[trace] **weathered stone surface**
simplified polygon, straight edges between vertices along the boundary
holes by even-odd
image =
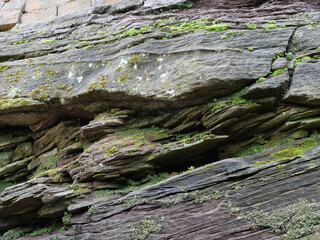
[[[73,122],[63,122],[52,128],[42,137],[36,140],[35,139],[34,147],[34,151],[36,155],[37,156],[58,146],[61,149],[65,147],[70,143],[71,139],[69,139],[73,134],[79,130],[79,126],[73,125]]]
[[[31,160],[31,158],[25,158],[27,159],[20,160],[2,167],[1,166],[0,173],[0,178],[2,178],[7,175],[10,174],[12,175],[14,173],[21,169],[22,169],[26,168],[28,164]]]
[[[320,106],[320,80],[319,76],[320,72],[319,68],[320,66],[320,60],[307,60],[297,66],[292,79],[292,84],[289,90],[283,99],[288,102],[308,105],[313,106]]]
[[[11,163],[13,152],[14,151],[7,151],[5,152],[1,152],[0,155],[0,167],[2,167],[10,163]]]
[[[275,101],[279,100],[287,89],[289,84],[289,81],[290,77],[288,71],[287,71],[283,73],[283,74],[269,78],[268,78],[262,82],[259,82],[254,84],[245,90],[241,96],[246,99],[249,99],[254,101],[255,102],[259,103],[265,98],[274,97]],[[272,105],[276,102],[271,102]]]
[[[3,5],[3,6],[0,10],[0,30],[9,30],[13,28],[16,24],[20,22],[21,17],[23,13],[22,12],[23,9],[25,4],[25,0],[11,0],[11,1]]]
[[[289,147],[288,144],[247,157],[224,160],[178,175],[156,185],[132,192],[124,196],[115,195],[109,198],[83,201],[79,203],[70,204],[68,209],[74,213],[94,205],[95,210],[71,218],[68,223],[71,228],[67,231],[56,235],[60,239],[68,239],[76,233],[77,237],[85,239],[95,239],[105,236],[111,236],[107,239],[131,239],[134,233],[131,227],[136,223],[149,218],[161,225],[161,231],[157,233],[150,232],[150,236],[154,239],[172,238],[195,239],[268,239],[272,237],[276,239],[285,235],[286,231],[281,232],[279,237],[268,229],[258,228],[253,231],[248,222],[242,218],[237,218],[237,215],[247,217],[247,212],[256,208],[266,211],[273,211],[277,207],[284,207],[296,202],[299,198],[312,199],[317,202],[320,200],[316,190],[319,186],[316,176],[317,176],[320,162],[319,145],[310,149],[302,156],[287,158],[281,160],[257,165],[256,163],[272,158],[272,154]],[[61,215],[64,204],[61,204],[61,199],[65,199],[72,192],[60,193],[62,188],[51,187],[43,182],[30,181],[18,186],[19,192],[9,194],[8,190],[0,196],[3,204],[2,213],[8,215],[9,203],[14,199],[20,201],[27,196],[31,197],[30,192],[21,196],[21,192],[28,186],[31,191],[38,194],[38,202],[29,201],[25,209],[36,210],[49,199],[53,201],[49,209],[59,209]]]
[[[16,161],[33,155],[34,154],[33,149],[32,142],[23,142],[25,143],[18,144],[14,152],[12,159],[12,161]]]
[[[202,0],[191,2],[185,0],[103,1],[34,1],[34,6],[27,0],[25,16],[49,9],[58,15],[89,6],[96,6],[86,11],[60,16],[50,20],[28,25],[17,26],[14,31],[0,32],[0,156],[5,156],[0,171],[1,179],[8,182],[26,181],[0,192],[0,233],[18,226],[29,232],[55,217],[64,219],[69,228],[66,232],[40,236],[39,239],[200,239],[291,239],[309,238],[312,230],[298,227],[294,231],[307,235],[291,238],[288,228],[294,224],[296,216],[291,216],[284,223],[279,236],[265,227],[252,230],[249,223],[240,217],[256,207],[270,212],[281,206],[297,209],[306,203],[300,200],[299,207],[289,205],[301,198],[313,199],[317,208],[307,216],[318,226],[319,184],[319,132],[320,128],[317,79],[319,55],[319,4],[314,1],[257,1],[253,0],[213,1]],[[284,67],[287,61],[291,61],[287,71],[280,75],[275,70]],[[22,151],[24,145],[34,145],[35,160],[31,151]],[[142,228],[146,223],[154,229],[146,231]],[[15,163],[10,155],[13,150]],[[27,154],[31,157],[24,163]],[[299,219],[299,226],[305,222]]]
[[[17,136],[16,133],[10,134],[4,134],[1,136],[0,137],[0,150],[4,150],[13,148],[17,146],[18,144],[23,142],[29,139],[31,135],[29,132],[20,132],[22,133],[17,132]]]
[[[214,148],[220,141],[226,138],[226,136],[214,136],[206,135],[199,139],[195,137],[190,139],[186,143],[182,142],[175,142],[164,145],[156,142],[152,142],[153,136],[157,136],[166,139],[169,134],[160,131],[142,132],[138,130],[135,134],[119,136],[118,134],[111,135],[92,145],[75,161],[67,167],[69,173],[74,180],[81,182],[93,180],[115,182],[121,182],[123,178],[131,176],[140,179],[146,176],[155,170],[157,165],[164,166],[185,165],[189,162],[192,164],[193,157]],[[190,156],[188,160],[184,159],[186,155]],[[94,160],[91,156],[95,156]]]
[[[278,58],[273,62],[272,67],[272,69],[273,71],[279,69],[281,69],[287,66],[288,63],[286,58]]]

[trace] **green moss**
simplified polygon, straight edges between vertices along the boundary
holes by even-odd
[[[320,204],[316,202],[300,199],[297,203],[282,207],[272,211],[271,213],[259,210],[258,209],[251,211],[246,212],[241,214],[241,217],[247,220],[252,229],[255,229],[256,227],[271,228],[274,233],[281,235],[282,239],[287,240],[309,239],[308,237],[314,233],[318,230],[320,224],[320,220],[319,216],[320,212]]]
[[[17,239],[25,235],[25,234],[22,228],[18,227],[18,228],[11,229],[4,233],[2,237],[3,237],[4,240],[8,240]]]
[[[15,184],[10,182],[6,182],[2,180],[0,182],[0,194],[8,187],[14,186]]]
[[[252,101],[244,99],[240,97],[236,97],[236,98],[232,100],[232,104],[243,104],[247,106],[257,106],[258,104],[252,102]]]
[[[246,23],[246,25],[249,30],[253,30],[257,29],[257,25],[252,23]]]
[[[216,137],[215,136],[214,134],[200,133],[195,135],[191,138],[193,138],[194,142],[203,141],[208,139],[212,139]]]
[[[276,24],[276,21],[272,20],[267,23],[271,24]]]
[[[299,144],[289,147],[287,149],[280,151],[276,153],[271,154],[271,156],[275,157],[276,160],[281,160],[297,156],[301,155],[307,150],[313,148],[317,146],[317,143],[315,139],[308,139],[303,142]]]
[[[277,166],[278,170],[281,172],[285,172],[285,170],[286,164],[280,164],[278,165]]]
[[[45,40],[41,41],[41,44],[53,44],[54,42],[54,40]]]
[[[105,156],[108,156],[115,153],[119,151],[119,148],[118,148],[114,146],[114,147],[111,148],[107,150]]]
[[[295,66],[296,66],[307,60],[313,59],[309,56],[305,56],[305,57],[298,59],[294,59]]]
[[[225,107],[228,106],[226,103],[222,103],[222,104],[217,105],[213,107],[211,111],[214,112],[217,110]]]
[[[266,25],[262,25],[262,28],[267,29],[273,29],[277,28],[277,25],[275,24],[270,24]]]
[[[221,36],[220,38],[221,40],[229,38],[226,36]]]
[[[135,28],[133,28],[129,30],[126,32],[126,35],[130,36],[130,37],[140,34],[140,31]]]
[[[1,99],[0,102],[0,108],[1,110],[8,109],[12,108],[21,107],[27,106],[31,104],[31,101],[25,98],[18,98],[14,99]]]
[[[260,83],[265,81],[267,79],[264,77],[260,77],[256,82],[256,83]]]
[[[38,176],[50,170],[54,170],[52,169],[56,168],[58,162],[61,160],[59,156],[57,155],[53,156],[51,156],[46,158],[42,160],[40,165],[33,174],[34,176]]]
[[[91,206],[88,210],[88,214],[90,217],[93,213],[98,212],[99,208],[99,205],[98,204],[95,204],[91,205]]]
[[[12,43],[12,45],[15,45],[27,43],[30,41],[28,40],[24,40],[20,41],[17,41]]]
[[[147,238],[150,233],[158,233],[160,232],[162,228],[160,222],[164,219],[160,220],[157,218],[159,217],[148,217],[132,225],[130,229],[131,233],[131,238],[134,240],[143,240]]]
[[[213,24],[211,25],[206,27],[205,29],[209,31],[223,31],[228,29],[229,25],[227,24]]]
[[[63,226],[61,222],[60,223],[57,219],[53,219],[53,220],[49,222],[49,223],[44,226],[40,228],[38,228],[31,233],[29,235],[33,237],[36,236],[42,235],[46,233],[51,233],[60,228]]]
[[[282,74],[289,69],[286,67],[284,68],[275,70],[272,74],[272,76],[277,76]]]
[[[248,51],[253,51],[254,50],[251,46],[250,48],[249,46]]]
[[[302,142],[303,143],[296,144],[285,149],[277,152],[270,155],[274,159],[268,159],[261,161],[257,161],[255,164],[256,166],[261,165],[263,165],[267,163],[274,162],[282,161],[290,158],[298,156],[303,155],[306,150],[313,148],[317,146],[317,141],[314,139],[307,139]]]

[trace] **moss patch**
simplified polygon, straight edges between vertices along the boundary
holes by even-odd
[[[308,139],[303,142],[298,144],[296,144],[285,149],[272,154],[270,155],[274,158],[261,161],[257,161],[255,164],[256,166],[258,165],[262,165],[271,162],[276,162],[281,161],[294,157],[298,156],[303,155],[306,150],[313,148],[317,146],[317,141],[314,139]]]
[[[320,204],[316,202],[304,200],[300,200],[297,203],[284,207],[277,209],[271,213],[259,210],[255,210],[244,213],[244,218],[247,219],[251,227],[254,229],[257,227],[271,228],[274,233],[279,234],[285,234],[281,239],[288,240],[294,240],[309,236],[318,230],[320,226]]]
[[[158,233],[160,232],[162,228],[160,222],[164,220],[162,219],[160,219],[157,215],[156,217],[152,217],[150,216],[137,223],[132,225],[130,229],[131,233],[131,238],[134,240],[142,240],[146,239],[149,234],[152,233]]]
[[[27,105],[31,104],[31,101],[25,98],[18,98],[14,99],[4,99],[0,100],[0,108],[1,110],[13,108],[18,107],[29,106]]]
[[[277,76],[282,74],[289,69],[286,67],[284,68],[275,70],[272,74],[272,76]]]

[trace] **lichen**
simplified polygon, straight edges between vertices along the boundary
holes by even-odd
[[[21,68],[17,68],[15,72],[9,73],[5,76],[5,80],[7,83],[18,82],[22,79],[20,78],[26,74],[26,73],[22,71],[22,69]]]
[[[53,77],[55,75],[55,71],[54,68],[49,68],[46,73],[46,76],[49,77]]]
[[[41,101],[45,101],[49,99],[50,98],[51,90],[51,84],[48,84],[40,86],[38,88],[34,89],[30,92],[29,91],[28,96],[33,97],[31,98],[39,99]]]
[[[162,228],[160,222],[163,221],[163,216],[160,220],[158,216],[154,217],[150,216],[137,223],[132,225],[130,229],[131,233],[131,238],[134,240],[142,240],[146,239],[149,234],[152,233],[158,233],[160,232]]]
[[[97,79],[99,82],[99,87],[102,88],[106,87],[108,76],[108,74],[103,74],[101,73],[97,78]]]
[[[132,56],[128,59],[128,62],[133,65],[137,64],[137,62],[139,62],[141,58],[142,57],[138,55],[134,55]]]
[[[1,63],[3,64],[0,64],[0,74],[3,73],[9,69],[11,67],[4,65],[6,64]]]
[[[96,87],[97,89],[98,83],[97,81],[93,81],[89,83],[87,89],[88,92],[90,92],[94,90]]]
[[[0,102],[0,108],[1,110],[13,108],[18,107],[28,106],[31,102],[29,99],[23,98],[17,98],[15,99],[1,99]]]
[[[251,211],[246,212],[241,214],[241,218],[243,218],[247,220],[249,224],[250,228],[254,229],[257,227],[271,228],[273,232],[277,234],[282,235],[282,239],[287,240],[292,240],[301,239],[307,237],[311,235],[319,229],[320,225],[320,204],[316,202],[302,199],[296,203],[289,205],[285,207],[281,207],[271,212],[268,212],[256,209]]]
[[[130,76],[123,74],[124,75],[120,75],[119,74],[118,79],[120,83],[125,83],[126,81],[131,79]]]

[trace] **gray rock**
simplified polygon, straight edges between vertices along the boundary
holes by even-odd
[[[289,90],[283,99],[287,102],[305,105],[314,106],[320,106],[320,60],[308,60],[303,62],[297,66],[292,79],[292,84]]]
[[[262,82],[258,82],[249,87],[245,90],[241,96],[246,99],[254,100],[254,101],[259,103],[259,100],[266,98],[274,97],[274,100],[279,100],[287,89],[289,84],[289,79],[290,77],[288,71],[287,71],[282,74],[277,76],[273,76],[269,78],[267,78]]]
[[[287,67],[287,65],[288,63],[286,58],[278,58],[273,62],[272,66],[272,69],[273,71],[279,69],[286,67]]]
[[[19,170],[23,169],[27,167],[29,162],[31,161],[31,158],[27,158],[20,161],[17,161],[13,163],[7,165],[1,168],[0,169],[0,178],[2,178],[8,174],[12,174],[18,171]]]

